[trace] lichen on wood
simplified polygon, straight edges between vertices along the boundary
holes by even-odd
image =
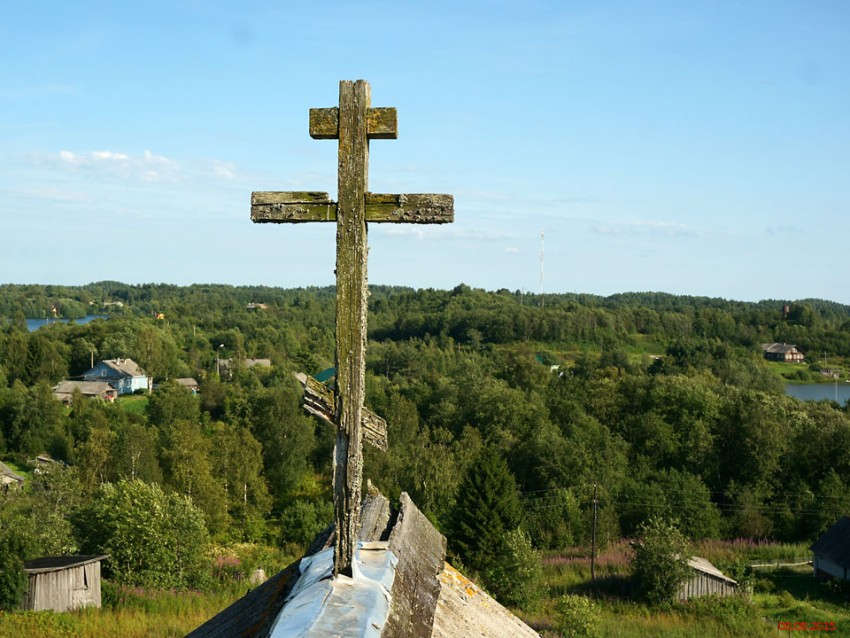
[[[339,139],[338,202],[333,202],[326,193],[309,191],[289,192],[268,191],[252,193],[251,220],[257,223],[295,223],[315,221],[337,221],[336,391],[330,408],[325,397],[307,397],[304,408],[322,418],[332,417],[337,427],[337,439],[333,457],[334,477],[335,543],[334,576],[342,573],[351,575],[359,516],[362,470],[362,439],[386,450],[386,422],[364,408],[367,297],[367,222],[447,223],[453,221],[453,198],[449,195],[427,194],[393,195],[368,193],[368,163],[369,139],[394,139],[398,135],[396,108],[372,108],[370,87],[364,80],[340,82],[339,107],[310,109],[309,133],[315,139]]]

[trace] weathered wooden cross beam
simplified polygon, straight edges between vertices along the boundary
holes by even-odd
[[[305,392],[303,406],[305,411],[329,423],[334,424],[334,417],[335,401],[333,392],[326,386],[315,379],[303,373],[296,373],[295,376],[302,385]],[[364,406],[362,410],[362,424],[363,440],[382,451],[386,451],[388,446],[387,431],[387,425],[385,420]]]
[[[364,404],[367,297],[367,222],[449,223],[453,221],[453,196],[428,194],[384,195],[368,193],[368,165],[369,139],[394,139],[398,136],[396,108],[372,108],[369,84],[363,80],[340,82],[339,107],[310,109],[309,134],[315,139],[338,139],[338,202],[333,202],[326,193],[308,192],[252,192],[251,218],[254,222],[293,223],[316,221],[335,221],[337,225],[336,278],[336,364],[337,376],[333,416],[338,431],[334,454],[334,500],[336,535],[334,561],[334,577],[341,573],[351,575],[359,521],[362,475],[362,449]]]

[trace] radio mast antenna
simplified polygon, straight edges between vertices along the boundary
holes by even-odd
[[[542,229],[541,232],[540,263],[540,305],[541,309],[545,307],[544,288],[544,232]]]

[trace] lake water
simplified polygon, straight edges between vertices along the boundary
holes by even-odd
[[[60,319],[53,318],[49,319],[26,319],[27,326],[29,331],[32,332],[49,323],[67,323],[71,320],[59,318]],[[83,325],[92,321],[95,319],[101,318],[108,319],[108,316],[104,315],[90,315],[73,321],[79,325]]]
[[[820,383],[803,385],[793,384],[785,384],[785,391],[787,395],[803,400],[817,401],[825,399],[837,402],[843,406],[850,398],[850,383],[840,381],[837,383]]]

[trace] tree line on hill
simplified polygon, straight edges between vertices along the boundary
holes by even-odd
[[[388,421],[389,452],[365,449],[365,474],[392,499],[405,490],[448,537],[452,554],[509,603],[523,599],[499,555],[518,570],[531,563],[534,551],[590,543],[595,492],[599,544],[633,534],[652,516],[673,516],[689,538],[748,537],[794,541],[811,540],[850,508],[850,416],[834,403],[803,403],[784,395],[779,378],[764,364],[759,343],[793,342],[805,351],[850,357],[850,308],[826,301],[748,303],[650,293],[611,296],[547,295],[542,309],[534,296],[506,291],[486,292],[461,285],[450,291],[373,287],[370,300],[367,393],[369,407]],[[314,374],[334,364],[334,289],[284,289],[258,287],[142,285],[102,282],[80,287],[0,285],[0,380],[0,452],[18,465],[45,451],[65,466],[36,476],[22,493],[6,492],[0,514],[0,542],[28,557],[73,551],[112,552],[114,578],[167,586],[194,583],[203,562],[195,555],[155,561],[186,577],[178,583],[139,567],[140,542],[126,522],[140,515],[130,507],[134,499],[160,503],[180,525],[160,531],[227,544],[241,541],[307,544],[331,519],[331,427],[303,414],[296,370]],[[158,388],[145,401],[111,404],[75,397],[68,409],[53,397],[51,387],[61,379],[81,375],[95,360],[130,356],[153,375]],[[54,324],[30,333],[23,319],[54,307],[72,317],[82,306],[110,316],[84,325]],[[217,357],[235,362],[229,381],[217,378]],[[190,376],[200,380],[198,397],[171,380]],[[271,368],[239,366],[245,357],[271,359]]]

